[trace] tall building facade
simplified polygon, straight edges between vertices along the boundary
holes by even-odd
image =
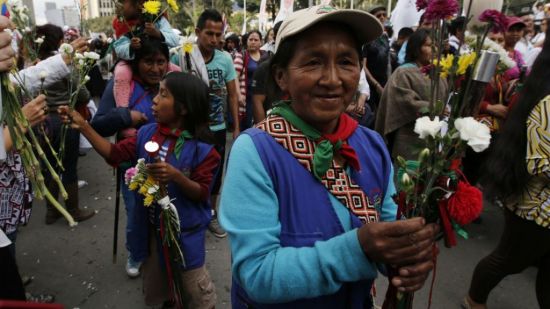
[[[113,16],[116,12],[116,4],[115,4],[117,0],[80,0],[81,11],[82,13],[83,19],[88,19],[107,16]]]
[[[76,27],[76,28],[80,27],[80,14],[77,8],[73,6],[65,6],[62,11],[63,13],[64,25],[71,27]]]
[[[63,11],[57,8],[57,6],[55,2],[45,2],[45,8],[46,6],[45,14],[47,22],[56,25],[63,28],[64,24]]]

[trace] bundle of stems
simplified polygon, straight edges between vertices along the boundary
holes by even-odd
[[[67,199],[68,195],[63,185],[59,176],[48,160],[37,137],[31,127],[31,125],[24,115],[21,108],[15,89],[7,73],[2,73],[0,77],[2,97],[3,115],[3,122],[8,127],[15,151],[21,154],[22,162],[25,172],[32,184],[34,196],[39,199],[47,199],[67,220],[70,226],[74,226],[77,224],[72,217],[60,204],[47,188],[42,170],[42,165],[46,168],[57,185],[63,198]]]

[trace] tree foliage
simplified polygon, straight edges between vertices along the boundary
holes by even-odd
[[[94,32],[98,33],[103,32],[107,33],[108,32],[112,32],[112,24],[113,18],[116,16],[112,15],[114,16],[107,16],[89,19],[82,22],[82,27],[85,33]]]

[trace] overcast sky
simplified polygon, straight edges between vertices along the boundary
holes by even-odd
[[[47,22],[45,16],[45,2],[55,2],[57,6],[57,8],[62,8],[65,6],[75,6],[75,0],[33,0],[36,18],[37,24],[43,24]]]

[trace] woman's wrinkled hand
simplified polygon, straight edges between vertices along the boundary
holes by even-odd
[[[22,107],[22,111],[24,116],[29,122],[32,127],[42,122],[46,119],[47,115],[47,110],[48,108],[46,102],[46,97],[43,95],[39,95],[34,99],[29,102]]]
[[[364,252],[372,261],[390,265],[399,269],[399,274],[391,282],[402,291],[413,291],[422,287],[429,273],[433,268],[433,250],[435,238],[439,230],[438,226],[434,224],[425,224],[424,218],[415,218],[411,219],[392,222],[383,222],[366,224],[357,230],[359,242]]]
[[[159,162],[155,163],[147,164],[147,169],[149,174],[156,180],[161,183],[167,183],[171,181],[176,177],[178,173],[181,173],[177,169],[168,163],[164,162]]]
[[[70,110],[69,106],[62,106],[58,107],[58,112],[62,120],[65,124],[69,124],[71,128],[79,130],[85,125],[87,124],[87,121],[83,118],[79,112],[75,110]]]

